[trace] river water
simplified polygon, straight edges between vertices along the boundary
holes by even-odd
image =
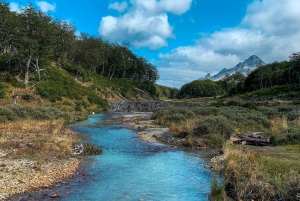
[[[104,150],[101,156],[91,156],[84,159],[83,166],[80,177],[67,181],[67,184],[57,186],[49,190],[53,192],[58,192],[61,196],[56,200],[71,201],[77,201],[81,200],[92,201],[96,200],[113,201],[138,201],[142,200],[147,201],[160,201],[164,200],[177,201],[197,201],[208,200],[208,195],[210,191],[211,177],[211,172],[204,168],[205,162],[202,158],[196,156],[195,152],[185,152],[171,149],[164,145],[156,143],[150,143],[139,140],[138,136],[136,132],[120,126],[113,120],[107,118],[106,114],[99,114],[88,117],[89,119],[72,125],[72,128],[83,133],[87,141],[93,144],[102,146]],[[49,197],[49,193],[41,192],[40,199],[44,196],[44,200]],[[35,195],[31,195],[33,199]]]

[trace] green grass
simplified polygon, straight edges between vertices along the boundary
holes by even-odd
[[[236,145],[227,145],[225,146],[226,164],[224,173],[225,173],[224,177],[226,182],[227,189],[230,195],[236,199],[241,200],[274,200],[278,199],[283,200],[297,200],[296,197],[300,192],[300,168],[299,170],[300,163],[299,159],[300,155],[300,145],[293,145],[269,147],[256,147]]]
[[[297,144],[293,145],[289,145],[270,147],[249,147],[248,149],[255,153],[258,159],[259,164],[262,166],[267,173],[273,176],[277,175],[282,174],[282,175],[291,170],[292,170],[296,171],[300,173],[300,159],[299,161],[300,155],[300,144]]]

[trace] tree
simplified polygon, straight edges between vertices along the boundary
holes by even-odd
[[[38,74],[40,80],[39,58],[50,54],[52,38],[51,34],[53,34],[51,20],[52,22],[52,18],[41,11],[36,11],[30,3],[22,12],[20,15],[21,19],[22,26],[20,28],[21,36],[21,40],[18,44],[18,49],[24,53],[26,63],[25,68],[25,73],[24,84],[27,85],[29,81],[29,75],[30,67],[33,66],[35,70]]]
[[[76,29],[75,28],[71,23],[65,21],[59,20],[57,20],[53,22],[54,30],[53,43],[53,58],[55,61],[63,66],[65,66],[67,62],[66,63],[66,59],[70,57],[70,52],[74,46],[75,41],[76,37],[74,33]]]
[[[246,78],[244,75],[239,72],[237,72],[233,74],[232,75],[228,74],[225,75],[224,78],[219,81],[219,82],[223,89],[228,95],[232,95],[240,93],[242,93],[244,87],[244,83]]]
[[[211,80],[196,80],[194,81],[189,83],[182,86],[180,90],[179,96],[182,98],[192,98],[205,97],[209,97],[221,95],[223,94],[223,91],[221,87],[218,83]]]
[[[299,83],[298,81],[300,87],[300,52],[295,52],[297,53],[293,53],[289,58],[290,58],[290,62],[292,67],[292,73],[296,78],[297,76]]]
[[[18,42],[20,36],[19,25],[19,17],[20,16],[15,13],[10,11],[8,3],[0,1],[0,52],[0,56],[4,54],[10,54],[10,56],[7,62],[10,64],[11,58],[16,55],[17,55],[16,43]]]

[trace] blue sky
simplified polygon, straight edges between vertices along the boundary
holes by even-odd
[[[217,73],[223,68],[230,68],[254,54],[258,56],[267,63],[275,61],[288,60],[288,56],[295,52],[300,52],[300,0],[294,0],[172,0],[89,0],[85,1],[79,0],[68,1],[64,0],[49,0],[45,1],[33,0],[9,0],[11,9],[16,10],[30,2],[36,7],[58,19],[70,21],[75,25],[78,31],[105,38],[114,42],[125,40],[132,44],[132,50],[138,55],[146,58],[157,67],[160,77],[158,84],[179,88],[184,84],[199,78],[209,73]]]

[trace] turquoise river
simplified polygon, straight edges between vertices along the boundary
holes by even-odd
[[[22,196],[24,197],[18,200],[51,200],[48,194],[57,193],[61,196],[55,200],[70,201],[146,201],[197,201],[208,200],[208,196],[210,188],[212,173],[208,170],[204,168],[205,162],[196,151],[192,151],[186,152],[172,149],[162,144],[145,142],[140,140],[136,132],[119,125],[116,120],[112,120],[108,118],[108,114],[99,114],[90,116],[88,120],[77,123],[71,126],[75,130],[81,132],[85,141],[104,147],[102,155],[85,157],[82,162],[82,167],[77,177],[70,179],[64,183],[50,189],[36,193]]]

